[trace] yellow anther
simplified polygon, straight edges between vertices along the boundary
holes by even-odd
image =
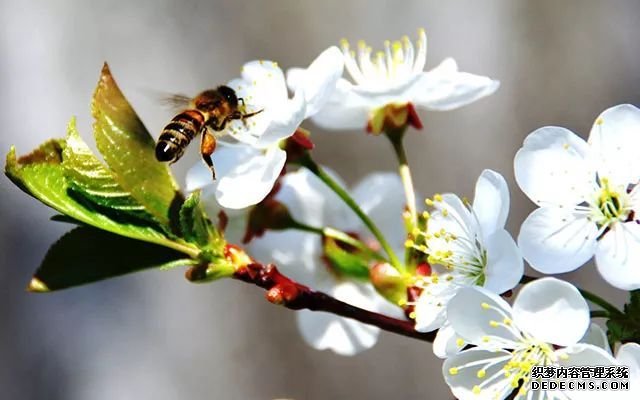
[[[418,35],[422,35],[426,34],[426,32],[424,28],[419,28],[418,31]]]
[[[448,210],[446,208],[442,210],[442,215],[445,217],[447,217],[449,214]]]
[[[407,240],[406,240],[404,244],[406,248],[412,248],[415,244],[415,242],[413,240],[409,239]]]
[[[264,60],[259,60],[259,64],[262,65],[264,64]]]
[[[432,200],[428,198],[426,199],[425,200],[425,204],[428,206],[433,206],[434,204],[433,200]]]
[[[494,328],[498,327],[499,325],[497,321],[491,320],[489,323],[490,326]]]
[[[441,194],[435,194],[434,196],[434,200],[438,202],[441,202],[443,199]]]
[[[598,125],[602,125],[604,122],[603,117],[602,119],[601,117],[597,119],[595,123]]]
[[[468,198],[467,197],[463,197],[462,200],[464,205],[468,207],[471,204]]]
[[[424,211],[422,214],[422,217],[426,220],[428,220],[430,217],[430,213],[428,211]]]
[[[416,237],[420,235],[421,233],[421,231],[417,228],[413,228],[411,234],[412,232],[412,235]]]
[[[481,388],[477,385],[475,385],[472,390],[472,393],[476,395],[479,395],[481,392]]]
[[[407,300],[405,299],[399,299],[397,302],[398,306],[402,307],[406,305],[407,304]]]
[[[511,387],[515,389],[516,388],[519,386],[519,379],[513,379],[511,382]]]
[[[511,326],[512,322],[513,321],[509,318],[504,318],[503,321],[504,324],[508,326]]]
[[[449,370],[449,374],[452,375],[457,375],[459,371],[460,370],[456,367],[451,367]]]
[[[491,308],[491,307],[488,303],[484,302],[482,304],[481,302],[481,307],[485,310],[487,310]]]
[[[339,42],[342,48],[348,49],[349,47],[349,43],[347,39],[345,38],[341,38]]]
[[[410,312],[409,317],[411,319],[415,319],[416,317],[416,313],[417,312],[414,311]]]
[[[484,343],[488,343],[490,340],[489,336],[484,336],[481,339]]]
[[[565,361],[569,359],[569,355],[565,353],[562,353],[559,355],[560,359],[565,360]]]
[[[401,41],[406,43],[411,41],[410,40],[408,36],[407,35],[403,35],[405,36],[402,36],[401,40],[403,40]]]
[[[272,61],[272,67],[276,68],[278,67],[278,63],[274,61],[273,63]]]
[[[563,148],[566,150],[570,149],[570,145],[568,143],[564,143],[566,144],[563,144]]]
[[[465,342],[462,338],[458,338],[457,337],[456,342],[457,347],[463,347],[465,343]]]
[[[485,377],[486,375],[486,371],[484,370],[479,370],[477,373],[477,377],[481,379]]]
[[[384,42],[384,46],[387,47],[389,47],[391,43],[389,40],[385,40]]]
[[[448,275],[446,278],[447,281],[451,281],[455,279],[454,278],[452,275]],[[451,266],[447,266],[447,269],[451,270],[454,268]]]

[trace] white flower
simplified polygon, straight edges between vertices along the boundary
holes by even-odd
[[[449,110],[463,106],[493,93],[499,87],[499,82],[489,78],[458,71],[456,63],[453,59],[448,58],[431,71],[424,71],[427,49],[427,40],[425,31],[420,29],[417,44],[417,53],[408,37],[403,37],[401,41],[385,42],[385,51],[376,53],[372,60],[372,49],[362,41],[358,43],[357,56],[349,47],[348,43],[345,39],[342,44],[346,68],[355,84],[343,79],[339,80],[335,91],[328,102],[312,119],[316,124],[329,129],[362,129],[366,126],[371,114],[388,105],[404,105],[411,104],[416,107],[431,110]],[[301,77],[302,69],[289,70],[286,78],[291,88],[298,88],[304,81]]]
[[[213,185],[216,198],[221,206],[231,209],[241,209],[258,203],[270,192],[286,161],[286,152],[278,147],[279,142],[294,134],[302,121],[316,111],[327,100],[343,70],[342,56],[336,47],[331,47],[318,56],[307,70],[305,80],[297,89],[293,98],[289,98],[283,72],[274,61],[252,61],[245,64],[242,69],[241,78],[230,81],[228,85],[235,90],[239,98],[243,98],[247,105],[247,112],[264,111],[243,121],[233,120],[225,131],[236,143],[218,140],[218,148],[212,156],[217,173],[218,180],[212,181],[210,171],[200,162],[187,173],[187,190],[190,191]]]
[[[524,257],[534,268],[543,273],[562,273],[574,270],[584,264],[594,255],[599,272],[610,284],[624,290],[640,289],[640,196],[638,186],[640,175],[640,157],[636,154],[640,142],[640,110],[632,105],[619,105],[606,110],[595,120],[588,143],[567,129],[556,127],[540,128],[529,135],[515,157],[515,176],[519,185],[528,197],[540,207],[532,212],[522,225],[518,241]]]
[[[501,175],[491,170],[484,170],[477,180],[473,205],[469,206],[454,194],[435,195],[433,200],[428,199],[426,203],[435,209],[428,217],[426,230],[423,234],[427,245],[415,247],[429,255],[429,261],[433,269],[432,275],[423,277],[419,284],[423,289],[415,308],[416,329],[420,331],[430,331],[440,328],[446,319],[446,304],[464,286],[482,286],[493,292],[498,294],[508,291],[517,285],[523,274],[523,262],[520,252],[511,236],[504,228],[508,216],[510,199],[507,184]],[[443,329],[440,335],[447,335],[447,329]]]
[[[616,360],[620,365],[629,367],[629,382],[630,384],[629,391],[624,393],[626,399],[636,399],[640,398],[640,344],[634,343],[626,343],[619,348],[616,355]]]
[[[401,310],[382,298],[369,283],[362,283],[342,278],[323,261],[322,238],[315,234],[294,230],[280,232],[268,231],[262,238],[254,239],[248,246],[249,253],[262,262],[272,262],[289,277],[316,290],[322,291],[350,304],[372,311],[402,315]],[[276,199],[285,204],[293,218],[302,223],[316,227],[331,227],[355,234],[366,243],[373,241],[373,237],[341,200],[314,175],[304,168],[285,175]],[[372,347],[377,340],[379,328],[330,314],[301,310],[296,315],[299,328],[305,341],[316,349],[330,349],[339,354],[352,355]],[[404,230],[401,218],[404,202],[401,182],[394,173],[376,173],[368,176],[353,189],[352,196],[379,227],[393,246],[402,250]]]
[[[507,397],[513,390],[520,388],[515,398],[578,398],[589,392],[530,392],[531,367],[538,365],[578,366],[589,365],[611,365],[615,363],[611,355],[597,346],[577,342],[583,337],[589,325],[589,310],[586,302],[574,286],[554,278],[544,278],[525,285],[516,298],[512,307],[497,295],[482,288],[474,287],[463,288],[449,303],[447,312],[449,322],[457,335],[477,347],[462,351],[448,358],[443,364],[443,374],[454,395],[460,399],[499,399]]]

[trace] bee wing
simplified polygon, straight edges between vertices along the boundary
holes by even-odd
[[[161,104],[167,107],[177,110],[186,108],[191,102],[192,98],[185,95],[179,94],[166,94],[162,96],[161,95],[160,100]]]

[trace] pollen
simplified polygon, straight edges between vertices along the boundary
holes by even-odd
[[[426,199],[425,200],[425,204],[428,206],[433,206],[434,204],[433,200],[432,200],[428,198]]]
[[[398,306],[402,307],[406,305],[407,304],[407,300],[405,299],[401,299],[397,301]]]
[[[272,67],[275,68],[277,68],[278,67],[278,63],[274,61],[272,63]]]
[[[481,302],[481,307],[485,310],[487,310],[491,308],[491,307],[488,303],[484,302],[482,304]]]
[[[479,387],[481,386],[475,385],[472,390],[473,394],[478,395],[481,393],[481,388]]]
[[[497,321],[491,320],[489,323],[490,326],[494,328],[498,327],[499,325],[499,323]]]
[[[441,194],[435,194],[434,197],[434,201],[439,202],[441,202],[443,199]]]
[[[570,149],[570,145],[567,143],[566,142],[563,146],[563,147],[565,150],[569,150]]]
[[[416,313],[417,312],[414,311],[410,312],[409,317],[411,319],[415,319],[416,317]]]
[[[486,375],[486,371],[484,370],[479,370],[476,375],[477,375],[477,377],[481,379],[485,377]]]
[[[452,375],[457,375],[459,371],[460,370],[456,367],[451,367],[449,370],[449,374]]]
[[[264,64],[264,60],[259,60],[259,64],[262,65]]]
[[[428,220],[430,217],[431,216],[429,212],[428,211],[425,211],[422,213],[422,217],[426,220]]]
[[[449,213],[447,209],[443,209],[442,211],[442,215],[445,217],[446,217],[450,214]]]
[[[415,244],[415,242],[413,240],[409,239],[407,240],[406,240],[404,244],[406,248],[412,248]]]
[[[598,125],[602,125],[604,122],[603,118],[599,117],[601,118],[599,118],[594,122]]]
[[[463,339],[462,338],[458,338],[457,337],[456,342],[457,347],[463,347],[465,343]]]

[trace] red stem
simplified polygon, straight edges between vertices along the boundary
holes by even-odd
[[[253,263],[237,270],[233,276],[236,279],[259,286],[267,291],[267,300],[275,304],[279,304],[294,310],[307,309],[313,311],[322,311],[353,319],[363,323],[375,326],[387,331],[425,341],[434,342],[435,332],[425,333],[417,332],[414,328],[414,324],[410,321],[397,319],[359,308],[339,300],[321,292],[315,291],[305,286],[295,282],[280,273],[274,265],[265,265]]]

